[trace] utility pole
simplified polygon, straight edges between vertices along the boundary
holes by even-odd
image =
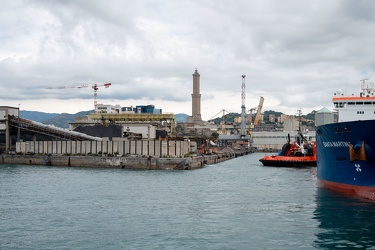
[[[245,139],[246,137],[246,116],[245,99],[245,75],[242,75],[242,90],[241,97],[242,101],[241,110],[241,128],[240,133],[241,139]]]

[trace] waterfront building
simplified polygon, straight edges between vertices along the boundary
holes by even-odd
[[[285,114],[281,114],[278,121],[281,123],[283,123],[285,120],[286,119],[286,115]]]
[[[323,107],[323,108],[315,113],[315,126],[318,126],[331,123],[334,123],[334,114],[329,110],[325,107]]]
[[[288,133],[289,134],[291,138],[291,142],[295,142],[295,137],[299,137],[298,136],[297,132],[279,131],[270,132],[266,131],[261,131],[263,132],[252,132],[252,146],[260,150],[281,150],[283,145],[287,142],[288,137]],[[304,134],[307,140],[310,141],[315,141],[315,131],[308,131],[308,132]]]
[[[275,114],[269,114],[269,121],[271,122],[275,122],[276,116],[275,118]]]
[[[97,104],[96,107],[96,113],[113,114],[117,114],[122,113],[122,109],[120,105],[113,105]]]
[[[298,131],[299,129],[299,122],[294,115],[287,115],[285,119],[283,124],[284,130],[285,131]]]

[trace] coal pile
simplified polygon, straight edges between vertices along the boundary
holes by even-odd
[[[74,131],[97,137],[108,137],[111,141],[113,137],[122,137],[122,127],[119,125],[110,125],[106,126],[102,125],[96,125],[94,126],[81,126],[77,127]]]

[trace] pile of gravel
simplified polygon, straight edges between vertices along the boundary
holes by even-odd
[[[110,125],[106,126],[102,125],[96,125],[94,126],[81,126],[77,127],[74,131],[97,137],[108,137],[111,141],[113,137],[122,137],[122,129],[120,125]]]

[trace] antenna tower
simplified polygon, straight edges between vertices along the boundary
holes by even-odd
[[[245,139],[246,135],[246,120],[245,116],[246,114],[245,101],[245,80],[246,76],[244,75],[242,75],[242,90],[241,97],[242,101],[241,110],[241,126],[240,135],[242,139]]]

